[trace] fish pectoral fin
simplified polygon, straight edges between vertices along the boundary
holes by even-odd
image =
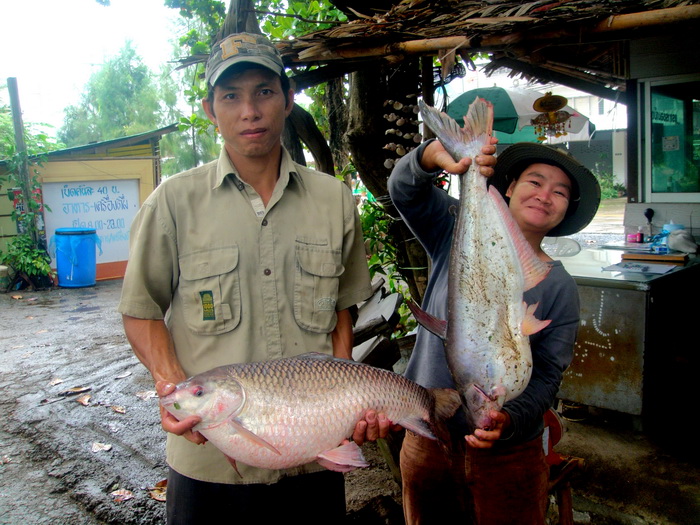
[[[365,459],[359,446],[355,442],[350,442],[333,449],[321,453],[317,458],[317,462],[324,467],[330,470],[340,472],[348,472],[357,468],[369,467],[369,464]]]
[[[230,419],[229,424],[233,429],[237,433],[256,444],[264,447],[268,449],[274,453],[278,455],[282,455],[280,451],[272,445],[263,439],[244,427],[240,421],[236,419]]]
[[[424,311],[410,298],[406,303],[419,324],[420,324],[426,329],[443,340],[446,340],[447,334],[447,321],[439,319]]]
[[[235,471],[242,480],[243,478],[243,477],[238,469],[236,460],[235,459],[230,457],[231,456],[226,456],[227,459],[234,469]]]
[[[528,336],[538,332],[548,326],[551,322],[551,320],[540,320],[535,317],[534,313],[538,305],[538,303],[533,304],[528,306],[524,303],[526,309],[526,313],[523,319],[521,328],[524,336]]]

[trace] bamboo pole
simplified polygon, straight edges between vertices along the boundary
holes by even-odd
[[[682,22],[694,19],[700,17],[700,5],[692,5],[688,6],[682,6],[643,12],[611,16],[598,24],[592,29],[593,33],[623,30],[664,24],[668,24]]]
[[[420,39],[368,47],[355,46],[330,50],[323,46],[314,46],[299,52],[295,62],[304,63],[318,61],[323,62],[335,60],[368,58],[407,54],[431,54],[443,50],[472,49],[494,49],[519,42],[538,40],[560,39],[575,34],[563,29],[552,32],[546,32],[538,34],[511,33],[506,35],[497,35],[481,37],[473,40],[465,36],[454,36]],[[700,5],[690,5],[643,12],[610,16],[589,29],[589,33],[601,33],[687,21],[700,18]],[[577,36],[584,27],[576,25],[573,30]]]
[[[444,37],[433,39],[424,39],[393,43],[380,46],[339,48],[333,51],[324,51],[322,57],[312,57],[308,55],[317,51],[313,49],[300,52],[298,56],[300,61],[353,59],[358,58],[383,57],[391,55],[404,54],[413,54],[430,53],[445,49],[470,47],[470,39],[462,36],[457,36],[453,37]]]

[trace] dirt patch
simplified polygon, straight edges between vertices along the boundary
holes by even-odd
[[[162,524],[165,504],[150,498],[148,489],[166,476],[164,437],[158,418],[157,399],[146,394],[154,389],[150,376],[134,356],[124,336],[116,308],[121,288],[121,281],[108,281],[91,288],[0,294],[0,409],[4,417],[0,421],[0,525],[48,524]],[[634,428],[628,418],[611,415],[589,414],[582,422],[570,422],[558,451],[586,459],[586,469],[572,481],[577,522],[599,525],[682,524],[697,522],[700,510],[700,461],[689,432],[691,444],[679,446],[674,431],[669,433],[671,444],[661,445]],[[348,517],[351,523],[403,525],[399,485],[376,444],[366,444],[362,449],[372,466],[346,474]],[[87,404],[78,403],[78,395],[63,395],[70,387],[89,388]],[[111,493],[124,488],[134,495],[129,501],[117,502]],[[111,449],[92,452],[94,443],[110,445]]]
[[[151,498],[148,489],[166,476],[164,437],[158,418],[157,399],[148,395],[154,390],[150,375],[133,354],[124,335],[116,308],[121,288],[121,281],[107,281],[90,288],[0,294],[0,345],[3,349],[0,371],[1,406],[4,417],[0,426],[0,524],[152,524],[164,522],[164,504]],[[365,444],[363,450],[372,467],[347,473],[347,491],[348,513],[362,523],[402,523],[399,487],[375,444]],[[128,501],[119,502],[110,494],[122,488],[134,494]],[[79,394],[65,395],[72,388],[84,388],[89,399],[78,402]],[[96,443],[110,446],[109,450],[92,451]]]

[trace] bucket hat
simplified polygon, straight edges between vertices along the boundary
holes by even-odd
[[[207,62],[205,76],[208,83],[213,87],[224,72],[233,65],[244,62],[252,63],[264,66],[280,76],[284,75],[284,64],[276,47],[263,35],[248,33],[237,33],[228,36],[213,46],[211,54]]]
[[[564,219],[560,223],[547,233],[547,237],[556,237],[569,235],[579,232],[589,224],[597,212],[601,197],[600,186],[595,176],[584,166],[565,151],[551,146],[533,143],[517,143],[510,146],[498,155],[493,177],[489,177],[489,185],[493,185],[508,200],[505,195],[512,181],[518,178],[529,165],[536,163],[541,163],[556,166],[566,173],[572,183],[572,193]]]

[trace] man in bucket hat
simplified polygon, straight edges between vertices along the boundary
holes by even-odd
[[[119,310],[123,314],[125,330],[134,351],[153,376],[159,395],[170,393],[177,382],[220,365],[291,357],[311,350],[351,359],[353,323],[348,309],[370,296],[371,290],[359,218],[351,190],[338,179],[294,163],[280,142],[284,124],[293,106],[293,94],[277,50],[263,35],[233,34],[214,46],[205,70],[210,92],[202,105],[224,141],[218,160],[168,178],[145,202],[132,225],[130,253]],[[225,456],[193,429],[199,419],[193,416],[179,421],[161,408],[161,424],[168,433],[166,450],[169,467],[167,510],[168,524],[279,522],[296,512],[307,523],[341,523],[345,514],[344,480],[341,473],[326,471],[316,463],[289,470],[262,470],[238,463],[236,472]],[[356,429],[358,439],[374,439],[388,430],[389,423],[370,411]]]
[[[545,145],[519,142],[499,155],[490,181],[506,199],[513,217],[538,257],[551,265],[551,271],[540,284],[525,293],[526,304],[539,303],[535,318],[552,320],[549,326],[530,337],[534,365],[531,378],[524,392],[504,405],[502,411],[489,413],[495,428],[471,430],[461,412],[450,421],[455,447],[449,457],[428,440],[407,431],[401,451],[404,511],[407,523],[454,523],[544,525],[548,487],[548,467],[545,461],[542,438],[544,413],[553,405],[564,371],[571,362],[579,319],[579,302],[576,284],[559,261],[552,260],[540,247],[544,237],[570,235],[583,229],[595,215],[600,199],[600,188],[592,173],[570,156]],[[459,203],[432,183],[441,172],[462,173],[467,169],[467,162],[455,162],[438,141],[427,141],[395,165],[388,184],[391,198],[404,220],[424,246],[433,264],[422,306],[423,310],[440,319],[447,319],[447,274],[455,220],[449,209]],[[415,346],[405,375],[423,386],[434,388],[454,388],[441,339],[419,326]]]

